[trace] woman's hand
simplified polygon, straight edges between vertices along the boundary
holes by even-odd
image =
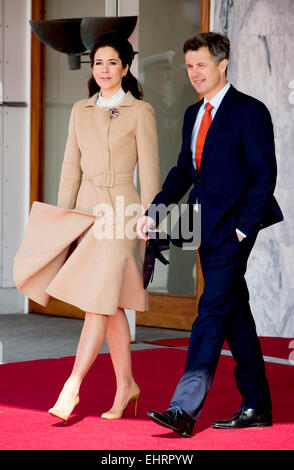
[[[143,239],[147,241],[149,238],[147,234],[147,233],[151,228],[155,226],[155,222],[151,217],[145,216],[141,216],[137,223],[136,230],[138,236]]]

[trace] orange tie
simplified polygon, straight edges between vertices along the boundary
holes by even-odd
[[[199,171],[201,160],[204,145],[207,133],[211,123],[212,122],[211,111],[214,107],[208,102],[207,101],[205,108],[205,112],[203,116],[197,137],[196,143],[195,156],[196,166],[198,171]]]

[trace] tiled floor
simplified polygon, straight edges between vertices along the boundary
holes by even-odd
[[[39,359],[64,357],[75,355],[78,342],[83,322],[83,320],[71,318],[57,317],[35,314],[0,314],[0,362],[4,363],[26,361]],[[155,346],[144,343],[144,341],[150,341],[158,339],[186,337],[190,336],[190,331],[183,331],[159,328],[137,326],[136,331],[136,342],[131,344],[131,350],[154,348]],[[108,352],[107,343],[105,343],[100,353]]]

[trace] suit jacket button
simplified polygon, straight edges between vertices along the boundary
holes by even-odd
[[[198,178],[198,183],[202,183],[203,181],[203,179],[202,178]]]

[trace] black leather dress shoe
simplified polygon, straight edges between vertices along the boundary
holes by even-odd
[[[186,437],[191,437],[193,429],[195,422],[185,411],[178,407],[172,407],[162,413],[154,411],[148,411],[147,414],[154,422],[164,427],[170,428],[175,432],[179,433]]]
[[[255,409],[247,408],[242,408],[238,410],[232,418],[225,420],[220,420],[213,423],[211,427],[221,429],[233,429],[251,427],[264,427],[272,425],[272,415],[270,411],[265,412],[261,413],[257,413]]]

